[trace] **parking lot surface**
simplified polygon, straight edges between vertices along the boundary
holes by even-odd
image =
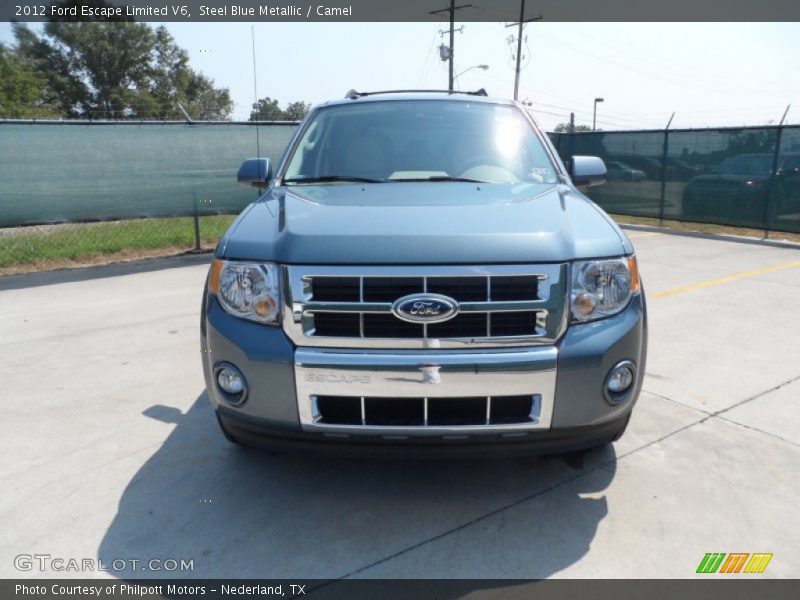
[[[706,552],[768,552],[774,555],[762,577],[800,577],[800,530],[797,526],[800,473],[800,250],[647,231],[630,231],[648,297],[651,342],[644,388],[626,436],[613,445],[583,454],[489,461],[383,461],[276,455],[232,446],[222,438],[203,390],[199,338],[200,297],[208,266],[175,261],[172,268],[44,285],[0,287],[0,347],[3,353],[0,432],[0,511],[4,528],[0,543],[0,576],[5,577],[402,577],[532,578],[547,577],[692,577]],[[87,571],[17,570],[14,558],[22,554],[101,561],[106,570]],[[193,560],[193,571],[153,571],[131,566],[130,560]]]

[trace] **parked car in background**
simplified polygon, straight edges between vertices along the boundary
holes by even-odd
[[[708,173],[694,178],[687,183],[682,196],[682,209],[684,217],[701,219],[706,218],[721,219],[727,222],[747,222],[762,226],[765,216],[772,217],[800,210],[800,153],[784,153],[779,157],[778,168],[768,213],[765,206],[768,196],[774,158],[772,153],[753,153],[737,155],[727,158]]]
[[[612,161],[606,161],[607,173],[607,180],[612,181],[621,181],[634,182],[646,180],[646,176],[645,172],[634,168],[623,162],[611,160]]]
[[[578,189],[604,182],[606,169],[599,157],[573,156],[565,168],[547,137],[521,104],[476,93],[355,93],[315,108],[302,122],[275,172],[267,159],[248,159],[239,170],[240,183],[267,188],[260,199],[243,211],[218,244],[203,295],[201,323],[202,357],[207,390],[225,437],[234,442],[280,448],[363,455],[409,453],[423,457],[474,457],[568,451],[605,444],[621,436],[629,421],[645,372],[647,334],[645,301],[632,244],[612,219]]]
[[[652,180],[660,180],[662,177],[662,162],[657,158],[639,155],[621,155],[614,157],[609,157],[610,160],[619,161],[635,169],[642,171],[646,174],[646,178]],[[669,179],[671,173],[671,169],[667,167],[667,175]]]
[[[703,171],[700,167],[690,164],[683,159],[668,157],[666,163],[668,171],[668,179],[676,181],[687,181],[694,177],[700,175]]]

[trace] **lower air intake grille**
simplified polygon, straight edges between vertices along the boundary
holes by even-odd
[[[333,425],[355,425],[400,427],[502,425],[532,423],[537,422],[541,403],[541,395],[525,395],[519,396],[415,398],[336,396],[315,396],[315,419],[318,424]]]

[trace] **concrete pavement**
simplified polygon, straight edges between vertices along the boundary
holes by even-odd
[[[198,325],[200,295],[207,267],[196,265],[46,285],[0,290],[0,349],[3,353],[0,434],[0,510],[5,528],[0,543],[0,577],[96,576],[291,577],[692,577],[705,552],[773,552],[765,577],[800,577],[800,534],[795,524],[800,488],[800,359],[800,322],[795,315],[800,289],[800,250],[637,231],[631,232],[649,300],[650,351],[644,389],[627,434],[614,445],[585,454],[501,461],[447,462],[360,461],[267,454],[231,446],[221,437],[203,390]],[[123,569],[97,572],[17,571],[13,558],[21,554],[126,562]],[[192,572],[141,571],[128,561],[154,559],[193,560]]]

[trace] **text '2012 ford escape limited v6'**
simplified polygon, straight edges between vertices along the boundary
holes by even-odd
[[[605,167],[598,157],[573,157],[565,169],[547,138],[519,103],[488,98],[482,93],[355,93],[313,109],[298,129],[274,173],[267,159],[249,159],[239,170],[239,183],[267,188],[238,218],[218,244],[204,295],[201,328],[206,386],[223,432],[231,441],[284,449],[312,448],[343,454],[411,454],[419,456],[486,456],[575,450],[611,442],[623,433],[642,384],[646,353],[646,312],[632,244],[611,219],[576,188],[604,182]]]

